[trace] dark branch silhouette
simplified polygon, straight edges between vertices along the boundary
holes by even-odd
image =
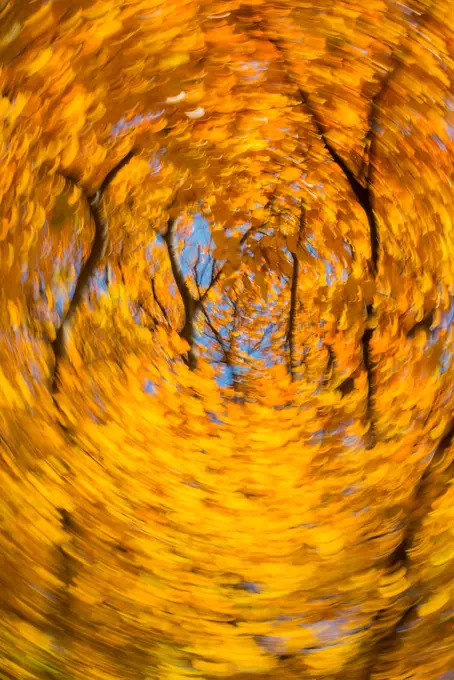
[[[71,323],[78,308],[91,278],[106,252],[108,241],[108,222],[100,207],[103,196],[108,187],[118,174],[136,154],[136,150],[132,148],[109,172],[104,179],[99,188],[94,194],[86,194],[79,178],[68,174],[61,174],[66,180],[79,188],[85,196],[95,228],[95,233],[88,258],[82,266],[76,281],[76,286],[67,311],[52,343],[55,360],[51,386],[52,393],[56,391],[58,382],[60,363],[65,354],[67,338]]]
[[[210,284],[203,294],[201,291],[200,286],[200,278],[198,268],[200,257],[200,246],[196,262],[194,266],[194,278],[198,293],[198,303],[202,312],[208,327],[212,334],[214,340],[219,345],[223,358],[223,363],[230,368],[232,374],[233,386],[236,392],[238,390],[237,377],[234,368],[234,364],[232,360],[232,349],[231,344],[227,346],[226,342],[222,337],[219,331],[214,326],[203,302],[204,299],[216,280],[216,273],[213,264],[211,275],[211,280]],[[234,303],[234,319],[236,316],[237,308]],[[218,271],[219,276],[221,274],[222,267]]]
[[[186,282],[181,266],[176,240],[177,225],[175,219],[170,218],[167,225],[167,229],[163,236],[163,239],[167,248],[173,276],[184,307],[184,323],[183,327],[179,332],[180,337],[184,339],[189,345],[186,361],[190,369],[195,370],[197,363],[194,348],[194,328],[196,319],[200,306],[199,301],[195,300]]]
[[[225,345],[222,337],[218,330],[213,325],[210,318],[204,305],[202,303],[201,307],[205,320],[214,338],[218,344],[224,357],[224,362],[230,367],[230,359],[228,350]]]
[[[216,284],[219,280],[222,274],[223,274],[224,266],[221,266],[216,270],[213,266],[211,278],[210,282],[204,292],[199,297],[200,302],[204,301],[210,291]]]
[[[268,39],[276,48],[280,54],[284,65],[287,78],[299,93],[303,105],[312,120],[318,135],[329,156],[342,172],[359,204],[362,208],[368,221],[371,255],[369,265],[371,278],[375,279],[378,267],[379,251],[379,232],[373,204],[373,192],[371,186],[372,169],[375,151],[375,125],[371,126],[369,132],[372,136],[369,148],[368,159],[364,184],[360,181],[344,159],[331,144],[328,137],[328,130],[312,104],[309,95],[289,74],[289,66],[286,52],[279,39],[268,35]],[[375,445],[376,440],[373,407],[373,382],[372,377],[371,342],[373,331],[367,324],[361,340],[364,368],[368,377],[367,418],[370,425],[369,432],[369,440],[367,448],[372,449]],[[366,309],[366,321],[373,317],[373,305],[368,305]],[[373,113],[375,122],[379,106]]]
[[[293,266],[291,284],[290,307],[287,336],[287,340],[289,349],[289,369],[290,377],[292,382],[296,379],[295,368],[296,368],[295,347],[296,314],[297,304],[297,300],[299,273],[299,260],[296,252],[292,252]],[[305,208],[301,201],[300,212],[299,229],[297,247],[299,246],[305,225]]]
[[[288,327],[287,338],[289,349],[289,370],[292,383],[296,379],[295,372],[295,334],[296,316],[297,294],[299,274],[299,260],[295,253],[292,253],[293,265],[291,288],[290,306],[289,323]]]
[[[378,264],[379,248],[379,239],[378,228],[373,206],[373,196],[371,191],[370,182],[371,167],[373,163],[371,155],[373,150],[371,149],[367,168],[365,186],[357,179],[354,173],[345,161],[334,148],[331,144],[328,138],[328,131],[326,127],[310,102],[308,94],[301,88],[299,88],[299,93],[303,102],[315,125],[318,134],[324,146],[328,152],[332,160],[342,171],[365,214],[369,225],[371,254],[371,274],[375,276]]]
[[[379,249],[379,236],[377,222],[373,205],[373,193],[371,185],[374,157],[376,152],[375,145],[375,128],[379,109],[378,104],[373,103],[373,119],[369,131],[371,139],[368,151],[368,160],[365,175],[364,185],[360,182],[346,162],[333,147],[329,141],[326,127],[311,104],[307,93],[300,88],[299,90],[303,103],[310,114],[319,135],[332,160],[342,171],[350,186],[352,191],[365,214],[368,222],[371,254],[370,265],[370,275],[375,279],[378,267]],[[373,305],[369,304],[366,308],[366,325],[361,340],[364,368],[368,377],[367,410],[367,419],[369,423],[369,436],[367,446],[368,450],[374,448],[376,440],[374,417],[374,403],[373,369],[371,355],[371,343],[373,335],[373,328],[368,324],[374,313]],[[377,102],[381,96],[379,92]],[[389,86],[387,81],[385,87]]]
[[[176,239],[177,226],[175,218],[170,218],[167,224],[167,229],[163,235],[163,239],[166,246],[175,283],[183,304],[185,321],[182,328],[179,332],[180,337],[184,339],[189,345],[186,362],[192,371],[198,366],[194,346],[194,333],[195,323],[202,306],[212,288],[217,284],[224,272],[225,263],[217,267],[213,259],[210,281],[204,291],[200,291],[200,284],[198,274],[198,266],[200,258],[199,250],[194,270],[196,284],[198,292],[198,299],[194,297],[189,288],[182,270]],[[244,233],[239,242],[241,246],[245,244],[249,236],[256,228],[252,227]]]

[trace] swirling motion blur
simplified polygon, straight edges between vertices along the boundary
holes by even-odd
[[[454,147],[454,3],[448,0],[3,0],[0,4],[0,488],[0,676],[6,679],[41,680],[325,679],[342,680],[447,680],[454,677],[454,447],[453,443]]]

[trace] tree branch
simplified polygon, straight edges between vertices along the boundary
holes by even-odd
[[[302,87],[295,83],[304,106],[311,118],[319,137],[332,160],[341,170],[364,213],[368,222],[371,254],[369,265],[371,278],[375,279],[377,274],[379,254],[379,238],[378,227],[373,205],[373,196],[371,188],[371,173],[373,166],[373,156],[375,152],[375,136],[373,127],[368,131],[373,137],[371,142],[364,186],[359,180],[347,163],[331,144],[328,138],[328,130],[312,104],[308,94]],[[367,324],[361,340],[364,368],[368,378],[367,413],[367,418],[370,423],[368,449],[374,448],[376,441],[373,407],[373,396],[372,363],[370,353],[370,349],[373,331]],[[268,37],[269,41],[274,45],[281,55],[285,66],[288,71],[288,61],[280,40],[272,37]],[[367,321],[373,316],[373,304],[366,307]],[[291,76],[287,75],[289,81],[294,82]],[[378,109],[373,114],[377,115]]]
[[[359,177],[366,186],[370,186],[372,166],[370,160],[374,152],[372,149],[376,140],[376,131],[381,104],[384,96],[388,90],[398,71],[402,69],[404,65],[401,59],[392,53],[391,58],[392,65],[390,69],[388,70],[371,102],[368,119],[369,123],[368,130],[364,142],[364,152],[361,166],[359,172]],[[431,14],[431,9],[429,6],[420,16],[416,21],[418,29]],[[409,31],[407,31],[404,36],[405,40],[408,39]],[[401,39],[399,46],[400,48],[404,41]]]
[[[176,242],[176,219],[170,218],[167,224],[167,229],[163,235],[163,239],[167,249],[171,266],[173,276],[184,307],[185,321],[182,329],[179,333],[182,338],[188,342],[190,348],[187,357],[188,366],[193,370],[196,368],[196,357],[194,351],[194,328],[196,319],[203,303],[206,299],[211,289],[216,285],[223,273],[224,269],[224,265],[219,266],[216,270],[214,259],[212,264],[211,279],[206,289],[201,293],[198,280],[198,266],[200,259],[200,250],[199,250],[195,267],[195,276],[198,293],[198,299],[195,299],[189,288],[182,270]],[[251,233],[256,228],[252,227],[240,238],[240,245],[244,244]],[[274,191],[267,202],[265,207],[270,205],[274,197]]]
[[[296,379],[295,370],[295,339],[296,319],[297,299],[299,272],[299,261],[296,252],[292,252],[293,266],[291,286],[290,309],[287,336],[287,340],[289,348],[289,370],[292,383]],[[297,246],[299,245],[305,225],[305,208],[301,200],[300,211],[300,218],[298,240]]]
[[[90,210],[90,214],[95,226],[95,234],[89,255],[82,267],[76,281],[76,286],[67,311],[52,343],[55,361],[51,387],[52,392],[56,391],[58,382],[60,363],[66,353],[66,345],[71,323],[91,278],[105,254],[109,236],[109,226],[107,220],[100,210],[100,204],[105,192],[109,185],[137,152],[134,148],[130,150],[107,174],[98,190],[93,194],[87,195],[80,183],[80,179],[68,174],[61,174],[65,179],[79,188],[85,196]]]
[[[105,192],[112,182],[117,176],[122,169],[130,162],[133,157],[137,155],[138,150],[134,147],[109,171],[105,177],[96,193],[102,197]]]
[[[216,284],[219,280],[224,270],[224,265],[221,265],[216,271],[215,266],[214,258],[213,261],[211,275],[211,280],[204,292],[199,297],[200,301],[204,301],[206,298],[209,292]],[[265,220],[261,225],[257,226],[251,226],[241,237],[239,242],[240,246],[244,245],[251,234],[252,233],[257,233],[259,229],[263,228],[267,223]],[[268,208],[272,203],[275,197],[275,194],[276,186],[264,207],[264,209]]]
[[[299,272],[299,260],[295,253],[292,253],[293,264],[293,268],[291,285],[290,308],[288,327],[287,336],[287,340],[289,348],[289,368],[290,376],[292,383],[295,379],[295,366],[296,362],[295,357],[295,335],[296,315],[297,295]]]
[[[325,148],[328,152],[332,160],[341,170],[348,182],[358,202],[361,206],[366,216],[368,222],[370,235],[371,257],[371,274],[375,276],[378,264],[379,244],[378,227],[373,208],[372,198],[370,190],[370,183],[369,168],[371,164],[369,159],[367,170],[366,186],[362,185],[346,162],[331,144],[328,138],[328,130],[310,101],[309,94],[301,87],[295,84],[298,90],[301,99],[315,126],[317,132]],[[288,70],[288,64],[287,57],[279,39],[271,37],[267,38],[276,48],[280,54]],[[293,83],[293,78],[287,74],[289,81]]]
[[[150,330],[154,330],[157,325],[157,319],[153,315],[153,314],[148,311],[142,302],[140,298],[135,302],[138,312],[142,313],[146,318],[150,319],[151,323],[149,326],[148,322],[144,327]]]
[[[303,102],[313,121],[320,138],[334,163],[340,168],[348,182],[358,202],[362,208],[368,221],[371,252],[371,273],[374,277],[377,271],[379,251],[379,242],[378,227],[373,207],[372,195],[370,188],[370,168],[372,164],[370,159],[367,167],[366,182],[366,186],[362,185],[345,161],[334,148],[328,139],[327,130],[325,126],[317,114],[310,102],[308,94],[301,88],[299,88],[299,93]]]
[[[66,343],[72,320],[81,302],[83,295],[94,272],[105,254],[108,242],[108,222],[100,209],[100,203],[107,188],[123,167],[125,167],[137,151],[133,149],[108,172],[99,189],[93,194],[87,195],[80,183],[80,179],[68,174],[61,174],[65,179],[81,189],[86,198],[95,228],[95,233],[89,256],[83,265],[76,280],[76,286],[67,311],[52,343],[55,360],[51,386],[51,391],[55,392],[57,388],[60,363],[66,352]]]
[[[225,363],[230,366],[230,359],[228,351],[224,344],[224,341],[218,330],[214,327],[204,305],[201,303],[201,309],[204,316],[207,324],[211,331],[215,339],[219,345],[224,356]]]
[[[205,300],[209,292],[217,282],[222,274],[225,265],[221,265],[216,272],[215,261],[212,257],[211,270],[211,275],[210,282],[204,292],[202,294],[200,288],[201,278],[203,278],[209,263],[208,260],[205,266],[200,278],[198,269],[200,261],[201,249],[199,244],[198,249],[197,258],[194,267],[195,280],[198,292],[198,301],[200,305],[204,299]]]
[[[201,302],[206,299],[207,296],[209,292],[216,284],[220,278],[223,272],[224,268],[224,266],[220,266],[216,272],[213,266],[211,280],[205,291],[201,294],[200,300]]]
[[[372,184],[374,165],[374,159],[376,155],[377,131],[382,100],[398,70],[402,67],[402,63],[393,56],[394,66],[387,73],[378,91],[372,99],[369,117],[369,125],[365,140],[364,155],[358,178],[340,155],[331,144],[328,138],[328,130],[312,105],[307,92],[299,87],[301,98],[315,125],[317,132],[332,160],[342,171],[365,214],[368,222],[371,254],[370,265],[370,272],[373,279],[377,276],[380,243],[378,225],[374,210]],[[361,340],[364,367],[368,377],[367,418],[370,424],[368,449],[374,448],[376,441],[373,398],[373,370],[371,358],[371,343],[373,335],[373,329],[369,326],[364,330]],[[373,304],[369,304],[366,309],[367,320],[370,320],[374,313]],[[283,49],[278,40],[271,40],[283,56],[285,63],[285,57]],[[418,22],[419,26],[424,20],[426,13],[424,13]]]
[[[187,357],[188,366],[193,371],[196,367],[196,359],[193,346],[194,344],[194,328],[195,322],[199,308],[199,302],[195,300],[187,284],[182,270],[176,242],[176,219],[170,218],[167,225],[167,229],[163,237],[169,257],[172,273],[183,304],[185,318],[183,327],[179,334],[189,345],[189,349]]]
[[[214,339],[218,344],[224,357],[224,363],[231,369],[232,373],[233,383],[235,391],[237,390],[237,380],[231,359],[231,347],[228,349],[225,344],[224,340],[218,330],[214,326],[203,303],[203,300],[209,290],[207,289],[203,295],[200,290],[200,285],[198,273],[198,267],[200,250],[194,267],[195,281],[198,293],[198,301],[206,322],[213,335]],[[214,269],[212,269],[212,281],[214,278]]]
[[[211,274],[211,278],[210,282],[204,292],[199,295],[199,301],[202,302],[206,299],[210,291],[216,284],[219,280],[224,270],[225,264],[219,266],[216,271],[214,259],[213,257],[212,269]],[[254,229],[252,226],[240,239],[240,245],[244,244],[250,234]]]

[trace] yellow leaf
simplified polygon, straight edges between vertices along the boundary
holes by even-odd
[[[77,156],[79,151],[79,142],[77,137],[72,137],[70,141],[63,151],[61,157],[61,165],[64,167],[69,167],[73,162]]]
[[[446,589],[430,597],[424,604],[420,605],[418,611],[418,615],[422,617],[431,614],[435,612],[441,608],[450,601],[451,597],[450,590]]]
[[[85,115],[86,101],[84,93],[80,91],[76,91],[72,96],[69,102],[64,108],[62,112],[62,117],[66,119],[73,118]]]
[[[0,241],[4,240],[6,237],[9,231],[10,222],[7,218],[3,218],[1,222],[0,231]]]
[[[209,675],[228,675],[232,672],[232,668],[231,664],[227,663],[217,662],[208,662],[201,660],[196,659],[192,663],[192,667],[200,671]]]
[[[11,325],[14,327],[18,327],[20,324],[21,316],[18,308],[14,302],[10,300],[8,302],[8,308],[10,319]]]
[[[183,64],[188,63],[190,59],[190,55],[184,51],[180,53],[175,53],[161,59],[159,63],[159,67],[164,70],[169,70],[177,67]]]
[[[96,107],[89,115],[90,120],[93,122],[97,122],[103,117],[107,110],[107,109],[103,102],[99,102]]]
[[[49,47],[41,51],[37,57],[26,67],[26,70],[29,75],[33,75],[39,71],[46,66],[49,62],[52,56],[52,48]]]
[[[6,47],[16,39],[19,35],[21,31],[21,26],[19,22],[15,22],[4,36],[0,41],[0,47]]]
[[[315,653],[305,655],[304,661],[310,668],[322,673],[326,676],[328,674],[333,674],[339,671],[346,662],[352,652],[352,644],[344,641],[343,643],[333,647],[322,648],[313,652]]]
[[[392,582],[385,583],[379,587],[379,591],[382,596],[386,598],[392,598],[401,593],[407,590],[409,584],[406,578],[404,576]]]
[[[16,383],[21,393],[25,403],[30,403],[31,399],[31,392],[29,387],[26,381],[21,373],[17,372],[16,375]]]
[[[96,37],[99,39],[104,39],[110,37],[115,34],[119,32],[123,27],[122,22],[117,20],[113,20],[100,23],[99,21],[96,25]]]
[[[26,622],[20,622],[17,627],[21,636],[30,642],[31,642],[40,648],[47,648],[49,645],[50,639],[47,635],[30,624]]]
[[[354,107],[352,103],[345,101],[338,101],[334,117],[336,121],[342,124],[342,125],[351,126],[357,125],[361,122],[361,118],[359,113]]]
[[[337,530],[328,528],[326,529],[320,529],[317,533],[315,538],[316,544],[315,546],[323,557],[327,557],[338,553],[343,549],[345,542],[343,536]]]
[[[280,176],[281,181],[282,180],[289,181],[294,181],[300,178],[301,176],[301,172],[298,168],[292,167],[286,167],[282,172]]]
[[[79,187],[75,185],[74,186],[70,196],[67,201],[68,205],[72,206],[73,205],[78,201],[81,195],[81,191]]]
[[[26,166],[21,176],[16,185],[15,192],[17,197],[25,194],[30,181],[30,171],[28,166]]]
[[[8,268],[11,268],[14,262],[14,256],[15,252],[14,247],[12,243],[8,243],[8,259],[7,264]]]
[[[438,426],[437,426],[431,430],[430,435],[430,439],[435,440],[442,436],[445,429],[446,428],[447,420],[446,418],[442,418],[442,419]]]
[[[447,563],[452,559],[454,559],[454,541],[453,543],[445,547],[432,554],[430,558],[430,562],[436,566],[440,566]]]
[[[141,360],[136,355],[132,354],[129,354],[126,360],[126,363],[133,373],[137,372],[141,365]]]
[[[7,97],[4,97],[0,98],[0,119],[6,117],[9,111],[11,105],[10,101]]]
[[[108,14],[111,8],[110,3],[106,2],[97,2],[91,3],[88,7],[83,10],[83,15],[90,20],[97,19],[104,17]]]
[[[328,557],[336,554],[340,552],[344,547],[344,543],[343,539],[339,538],[334,541],[327,543],[323,543],[318,545],[318,550],[320,554],[324,557]]]
[[[40,7],[40,9],[33,13],[30,17],[26,19],[24,23],[24,27],[32,26],[35,24],[41,24],[47,18],[48,14],[52,12],[52,2],[47,2]]]

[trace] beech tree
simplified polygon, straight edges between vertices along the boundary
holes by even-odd
[[[453,353],[454,7],[444,0],[301,1],[289,0],[7,0],[0,3],[0,273],[1,281],[0,330],[0,670],[3,678],[50,679],[305,678],[447,680],[454,665]]]

